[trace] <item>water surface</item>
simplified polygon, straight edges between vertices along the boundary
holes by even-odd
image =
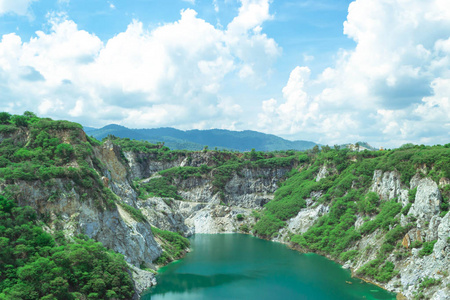
[[[159,284],[148,291],[142,298],[143,300],[224,299],[309,299],[314,300],[395,299],[395,295],[355,278],[351,278],[349,271],[344,269],[338,264],[318,255],[312,254],[302,254],[288,248],[284,245],[259,239],[248,235],[238,234],[197,234],[190,239],[192,252],[187,254],[185,258],[170,264],[160,270],[157,278]]]

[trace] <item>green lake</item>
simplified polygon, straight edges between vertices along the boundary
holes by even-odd
[[[303,254],[288,248],[284,245],[241,234],[197,234],[190,239],[192,251],[181,260],[172,263],[161,269],[157,277],[158,285],[152,288],[142,296],[142,300],[203,299],[307,299],[315,300],[328,299],[344,300],[359,299],[395,299],[395,295],[387,292],[373,285],[363,282],[359,279],[353,278],[348,270],[343,269],[340,265],[321,256],[313,254]]]

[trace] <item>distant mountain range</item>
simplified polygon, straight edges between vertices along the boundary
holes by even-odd
[[[110,134],[119,137],[140,140],[145,140],[153,143],[162,142],[168,147],[173,150],[179,150],[183,149],[190,150],[202,150],[206,145],[211,149],[224,149],[242,151],[249,151],[253,148],[258,151],[295,150],[304,150],[312,148],[317,144],[313,142],[300,140],[294,141],[290,141],[274,135],[249,130],[243,131],[234,131],[218,129],[204,130],[190,130],[184,131],[172,128],[138,129],[132,129],[118,125],[108,125],[99,129],[88,127],[84,127],[84,131],[89,135],[101,140]]]

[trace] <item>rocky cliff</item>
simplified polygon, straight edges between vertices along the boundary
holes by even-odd
[[[392,279],[381,281],[357,272],[381,256],[380,250],[386,242],[387,232],[381,228],[364,235],[344,251],[358,253],[357,257],[345,261],[338,259],[347,268],[351,268],[355,275],[375,283],[408,299],[418,298],[449,299],[450,278],[447,273],[450,266],[449,214],[443,214],[441,208],[443,201],[441,190],[448,190],[448,181],[442,177],[440,186],[419,168],[408,184],[401,183],[402,174],[398,171],[374,170],[365,191],[376,193],[381,201],[380,206],[385,202],[392,201],[401,204],[401,211],[395,216],[402,228],[407,229],[398,241],[397,246],[383,258],[382,264],[392,263],[394,269]],[[290,170],[292,166],[281,168],[242,168],[233,172],[228,178],[221,191],[215,190],[213,173],[200,177],[175,177],[172,181],[183,200],[152,197],[138,202],[138,206],[151,223],[160,228],[183,232],[187,235],[197,233],[248,232],[260,218],[259,214],[265,204],[273,199],[279,183]],[[330,213],[331,203],[321,200],[328,190],[313,190],[305,200],[305,207],[299,210],[295,216],[285,221],[285,225],[269,239],[295,246],[291,241],[291,236],[305,234],[321,217]],[[210,153],[195,153],[195,159],[182,158],[166,163],[146,161],[144,165],[139,165],[136,153],[124,153],[128,160],[129,169],[134,170],[133,176],[140,180],[147,181],[157,178],[157,173],[165,168],[186,167],[215,166]],[[335,179],[340,174],[333,165],[325,164],[316,169],[313,180],[318,183],[331,178]],[[376,214],[368,215],[358,213],[353,226],[357,230],[369,221],[376,220]],[[434,243],[430,253],[422,254],[428,243]],[[351,189],[357,189],[358,183],[354,181],[351,185]],[[389,225],[393,230],[395,225]]]
[[[355,239],[339,258],[322,251],[316,251],[343,264],[345,268],[350,268],[355,276],[360,277],[398,294],[398,299],[450,299],[450,279],[449,275],[450,261],[450,214],[442,211],[443,203],[443,197],[441,190],[446,192],[448,197],[449,186],[446,179],[440,179],[441,186],[418,170],[415,176],[411,178],[408,187],[400,181],[401,174],[397,171],[390,171],[374,170],[369,191],[375,192],[379,197],[382,206],[384,202],[391,201],[401,204],[401,211],[395,214],[395,218],[399,223],[398,227],[390,224],[387,231],[380,228],[373,231],[361,231],[366,233]],[[285,228],[280,229],[272,240],[288,243],[293,233],[300,236],[311,228],[320,217],[329,213],[329,206],[314,201],[317,197],[312,193],[306,208],[301,209],[295,217],[287,220]],[[393,275],[386,278],[368,276],[367,270],[378,264],[387,265],[392,262]],[[352,228],[361,229],[366,222],[383,222],[374,215],[357,214]],[[387,240],[395,234],[389,235],[398,229],[402,229],[403,234],[393,239],[397,242],[396,247],[388,248]],[[319,171],[317,177],[321,179],[326,178],[329,172],[322,166]],[[294,248],[298,248],[298,243],[290,243]],[[309,251],[304,247],[300,247],[301,251]],[[379,254],[385,253],[386,257]]]
[[[278,187],[277,183],[291,170],[292,165],[277,168],[244,166],[236,170],[230,171],[226,178],[220,191],[214,185],[214,169],[200,177],[192,177],[174,176],[173,185],[177,187],[177,193],[183,200],[178,200],[171,198],[152,197],[138,201],[138,206],[153,225],[163,229],[178,232],[183,232],[187,235],[198,233],[216,233],[237,232],[241,226],[251,222],[251,214],[253,209],[260,210],[268,202],[273,199],[273,194]],[[189,157],[180,157],[168,162],[155,161],[151,156],[132,152],[124,152],[132,178],[145,183],[158,178],[157,172],[173,168],[210,166],[215,167],[217,163],[214,159],[214,152],[191,152]]]
[[[450,299],[450,238],[450,214],[446,213],[443,204],[448,203],[449,181],[436,166],[425,170],[417,166],[402,173],[402,168],[391,170],[377,169],[375,163],[356,170],[356,166],[372,159],[379,165],[379,157],[365,153],[347,155],[348,151],[313,154],[284,153],[273,156],[255,152],[243,154],[213,151],[191,152],[184,151],[172,152],[160,147],[131,148],[115,140],[98,143],[87,141],[83,131],[79,132],[75,143],[72,134],[63,129],[50,132],[68,144],[74,144],[76,154],[83,147],[91,150],[80,156],[62,157],[59,166],[65,175],[32,177],[25,179],[12,175],[0,181],[0,192],[11,194],[22,205],[29,205],[36,209],[50,231],[61,230],[68,236],[83,233],[115,251],[123,254],[135,279],[135,289],[139,293],[155,283],[153,274],[140,268],[155,268],[154,262],[163,252],[160,239],[155,240],[151,226],[174,232],[181,232],[186,236],[199,233],[245,232],[287,244],[302,251],[315,251],[340,262],[360,277],[365,278],[407,298]],[[337,254],[330,250],[339,246],[331,244],[321,248],[310,243],[313,235],[326,233],[320,228],[332,217],[340,220],[341,224],[333,224],[328,228],[339,229],[344,222],[346,227],[332,233],[347,242]],[[0,141],[13,140],[22,146],[36,143],[36,137],[24,128],[0,136]],[[390,222],[379,226],[386,209],[384,203],[392,203],[395,213]],[[263,222],[269,223],[270,234],[264,234],[260,229]],[[412,172],[416,174],[405,182],[404,177]],[[377,276],[379,272],[389,273],[384,277]],[[375,270],[375,277],[371,275],[370,270]]]
[[[7,194],[14,198],[22,206],[30,206],[34,208],[50,232],[62,231],[68,238],[79,234],[83,234],[102,243],[106,247],[124,255],[125,259],[133,270],[137,267],[155,268],[153,261],[161,255],[162,249],[153,236],[149,221],[135,220],[121,204],[137,207],[136,193],[130,185],[129,172],[120,157],[120,148],[108,142],[92,147],[87,141],[83,131],[62,129],[58,130],[49,129],[49,136],[62,144],[71,145],[69,149],[75,149],[69,158],[59,162],[52,161],[59,166],[49,166],[41,165],[39,170],[28,162],[17,163],[10,168],[5,167],[0,178],[0,194]],[[36,133],[32,133],[30,129],[20,128],[0,135],[0,141],[17,149],[15,156],[22,151],[36,142]],[[144,277],[146,281],[135,285],[137,295],[150,286],[155,282],[153,273],[141,270],[132,272],[137,284]],[[82,158],[77,155],[77,147],[85,147],[90,150],[89,154],[85,152]]]

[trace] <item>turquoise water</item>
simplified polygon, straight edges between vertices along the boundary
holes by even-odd
[[[146,300],[220,299],[305,299],[318,300],[325,299],[329,300],[358,299],[395,299],[395,295],[387,292],[377,287],[350,276],[350,272],[341,268],[339,264],[333,262],[321,256],[313,254],[302,254],[288,248],[284,245],[259,239],[248,235],[238,234],[218,234],[214,235],[200,234],[191,238],[191,244],[192,252],[187,254],[185,258],[170,264],[160,270],[158,276],[158,285],[149,290],[141,299]],[[353,282],[349,285],[346,281]]]

